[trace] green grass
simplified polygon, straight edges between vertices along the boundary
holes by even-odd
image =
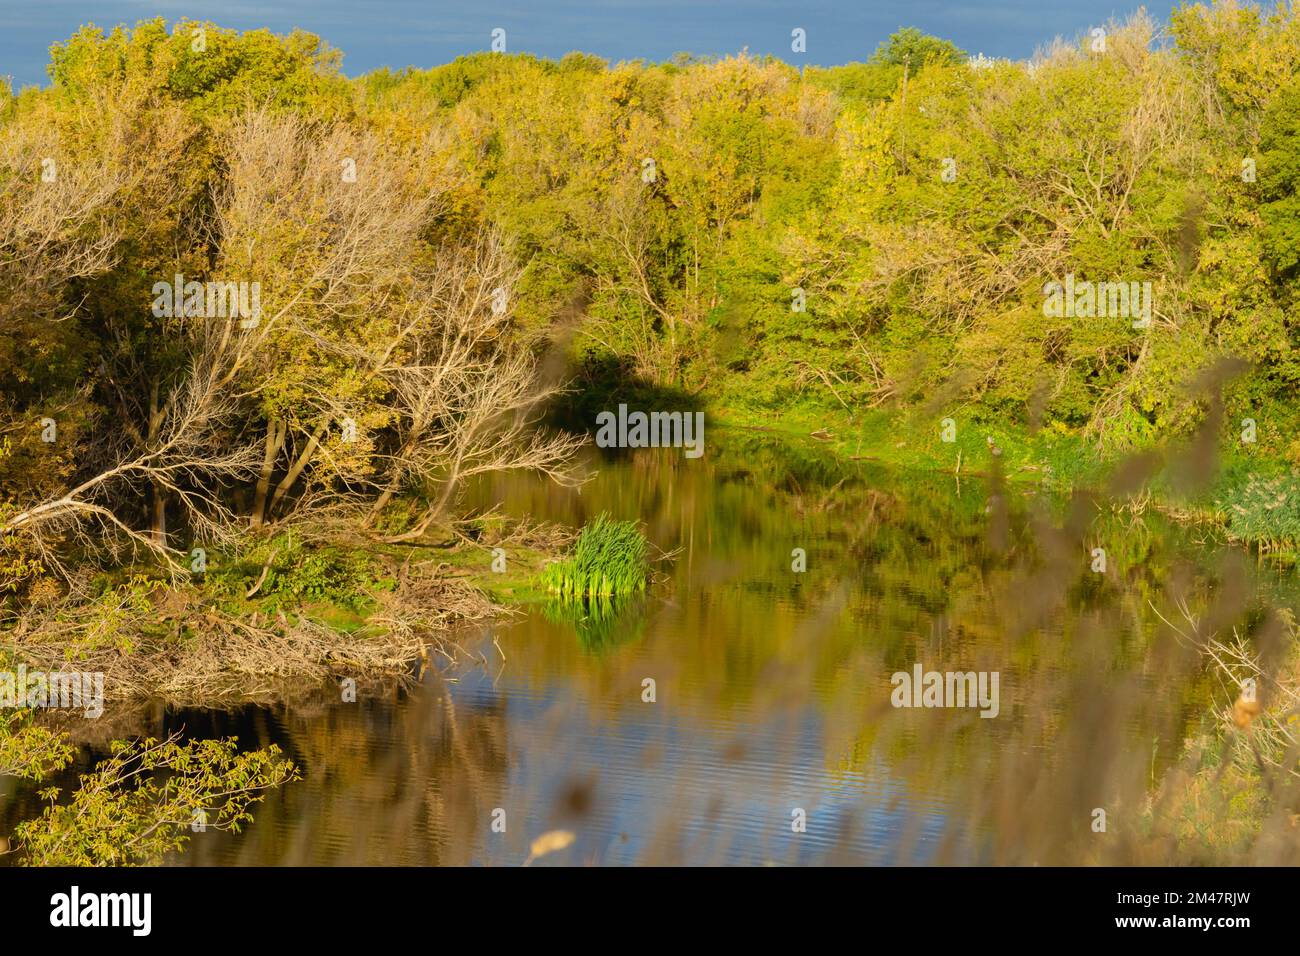
[[[1255,546],[1265,551],[1281,551],[1294,549],[1300,542],[1300,477],[1286,473],[1270,476],[1252,475],[1243,483],[1229,488],[1221,503],[1227,517],[1229,532],[1232,537]]]
[[[612,520],[604,513],[582,528],[571,558],[546,566],[542,575],[543,583],[550,594],[565,600],[620,597],[645,591],[650,573],[647,541],[635,522]]]
[[[362,612],[373,603],[373,592],[392,589],[395,585],[368,553],[336,546],[306,545],[288,535],[280,535],[262,542],[239,557],[220,555],[210,556],[206,585],[208,590],[220,599],[242,606],[244,592],[259,579],[264,566],[267,572],[258,591],[258,605],[269,612],[308,604],[333,606],[349,612]]]
[[[989,438],[1001,453],[996,456],[1007,480],[1016,483],[1032,483],[1063,491],[1092,485],[1104,479],[1107,464],[1079,433],[1055,423],[1032,433],[1019,425],[981,421],[960,411],[924,417],[879,409],[856,410],[852,415],[844,409],[800,404],[775,411],[721,406],[712,413],[715,427],[755,428],[790,440],[823,446],[840,457],[899,468],[943,472],[971,476],[990,474],[995,464]],[[956,428],[954,443],[944,442],[941,435],[942,419],[952,417]],[[822,435],[822,440],[811,437],[814,431]]]
[[[994,464],[989,438],[1000,452],[997,458],[1008,483],[1033,484],[1055,493],[1068,495],[1072,489],[1104,488],[1112,471],[1124,461],[1126,454],[1103,455],[1077,431],[1054,423],[1033,432],[1016,424],[984,422],[955,412],[956,442],[942,442],[939,417],[925,418],[880,409],[855,411],[800,404],[776,412],[737,407],[714,410],[715,428],[755,428],[791,441],[818,446],[843,459],[866,461],[893,468],[955,473],[960,453],[961,476],[988,475]],[[1158,507],[1179,520],[1204,522],[1225,527],[1233,539],[1279,558],[1300,551],[1300,477],[1287,472],[1285,461],[1225,439],[1220,448],[1215,474],[1207,486],[1183,489],[1177,480],[1178,456],[1186,438],[1149,449],[1167,460],[1146,486]]]

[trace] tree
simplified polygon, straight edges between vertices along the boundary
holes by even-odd
[[[914,27],[904,27],[894,33],[878,47],[868,62],[875,64],[884,64],[899,67],[908,66],[914,71],[931,64],[950,65],[964,62],[966,53],[949,41],[929,35]]]

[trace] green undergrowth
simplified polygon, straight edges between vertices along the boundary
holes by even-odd
[[[1023,426],[964,418],[958,414],[926,418],[878,409],[852,412],[813,405],[796,405],[776,411],[739,406],[718,408],[709,414],[711,428],[756,430],[798,443],[817,445],[843,460],[867,462],[893,468],[944,472],[962,477],[987,477],[998,466],[1008,484],[1033,485],[1054,494],[1067,495],[1076,490],[1103,490],[1125,461],[1139,454],[1154,454],[1161,463],[1140,489],[1154,505],[1178,519],[1221,526],[1232,539],[1283,559],[1300,554],[1300,478],[1286,462],[1246,445],[1224,440],[1212,470],[1191,488],[1187,481],[1186,442],[1138,451],[1104,453],[1078,431],[1055,422],[1033,432]],[[947,443],[942,439],[943,417],[952,417],[956,440]]]
[[[1252,474],[1245,481],[1227,488],[1221,502],[1231,536],[1263,551],[1294,555],[1300,540],[1300,478],[1290,472],[1270,476]]]
[[[869,462],[897,468],[937,471],[972,477],[991,474],[997,461],[1008,481],[1046,485],[1060,491],[1102,480],[1106,463],[1080,436],[1058,424],[1032,432],[1022,427],[967,418],[958,413],[930,417],[906,416],[878,408],[852,412],[810,405],[796,405],[776,411],[738,407],[719,407],[710,423],[716,427],[756,429],[796,441],[819,444],[843,459]],[[944,418],[953,420],[952,442],[943,441]]]
[[[271,612],[308,605],[321,605],[356,613],[363,612],[373,606],[375,592],[390,591],[396,586],[396,580],[375,555],[364,550],[334,545],[308,544],[288,533],[268,539],[235,556],[215,555],[205,575],[204,587],[228,608],[236,609],[249,600],[248,593],[256,588],[253,596],[261,609]]]

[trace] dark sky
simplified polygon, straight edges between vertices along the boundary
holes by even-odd
[[[865,59],[886,36],[905,24],[951,40],[971,53],[1023,59],[1057,36],[1075,37],[1113,17],[1124,19],[1140,5],[1134,0],[806,0],[797,3],[772,0],[651,0],[642,3],[625,0],[514,0],[279,0],[273,3],[233,0],[0,0],[0,75],[11,75],[17,85],[45,82],[48,46],[90,21],[103,28],[161,15],[170,21],[186,16],[240,29],[266,27],[281,33],[298,26],[317,34],[345,53],[344,70],[351,76],[379,67],[430,66],[445,63],[464,53],[488,49],[493,27],[507,30],[507,50],[556,57],[576,49],[613,59],[663,60],[682,50],[704,55],[734,53],[747,46],[752,53],[770,53],[792,61],[826,65]],[[807,31],[807,57],[790,54],[790,33],[797,26]],[[1147,7],[1156,18],[1165,20],[1174,3],[1158,0]]]

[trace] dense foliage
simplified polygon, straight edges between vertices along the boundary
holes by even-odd
[[[971,60],[949,42],[902,29],[864,62],[824,69],[747,56],[611,64],[591,56],[468,55],[444,66],[343,77],[337,54],[308,34],[235,33],[209,24],[148,22],[106,33],[88,26],[52,50],[49,86],[0,94],[0,591],[9,602],[38,595],[50,574],[67,581],[84,557],[145,552],[183,567],[193,548],[228,543],[244,530],[326,511],[377,533],[394,498],[412,493],[427,503],[402,535],[416,539],[452,502],[466,477],[509,467],[542,468],[564,481],[572,443],[536,432],[532,412],[559,378],[551,354],[567,354],[579,390],[637,389],[767,411],[812,403],[852,411],[880,407],[1072,434],[1108,449],[1143,447],[1188,433],[1207,417],[1203,370],[1228,355],[1248,363],[1227,387],[1221,437],[1234,443],[1242,419],[1252,419],[1251,456],[1300,463],[1296,297],[1300,284],[1300,14],[1223,2],[1180,8],[1166,27],[1141,16],[1074,43],[1059,41],[1026,62]],[[201,282],[260,282],[263,319],[251,330],[229,320],[157,314],[157,284],[178,275]],[[1047,309],[1049,284],[1079,281],[1149,288],[1150,321]]]
[[[367,109],[395,113],[406,123],[450,125],[475,205],[514,238],[527,263],[522,314],[536,323],[557,322],[581,308],[580,347],[647,382],[776,409],[805,398],[845,406],[937,404],[987,419],[1058,425],[1123,449],[1186,433],[1205,413],[1194,377],[1221,355],[1241,356],[1254,366],[1230,388],[1228,422],[1255,418],[1259,451],[1300,462],[1294,393],[1299,373],[1294,312],[1300,257],[1296,192],[1300,177],[1300,20],[1294,10],[1221,4],[1181,8],[1166,28],[1142,17],[1109,29],[1102,50],[1091,37],[1050,47],[1028,62],[971,62],[948,43],[903,30],[867,62],[822,70],[751,58],[610,66],[576,55],[554,64],[526,57],[470,56],[442,68],[366,77]],[[1115,317],[1044,316],[1044,285],[1071,274],[1080,280],[1152,283],[1152,318],[1146,329]]]

